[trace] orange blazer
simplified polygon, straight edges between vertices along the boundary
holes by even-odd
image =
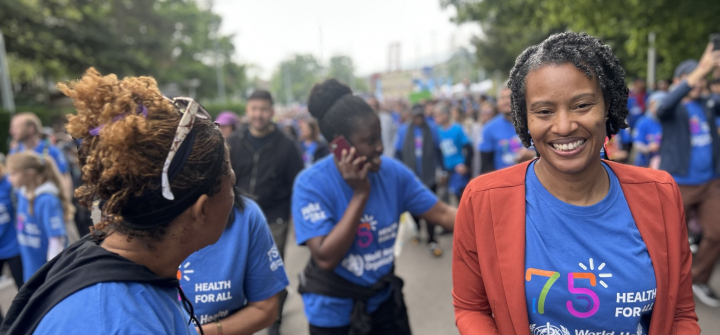
[[[461,335],[511,334],[530,335],[524,282],[525,240],[525,178],[529,162],[476,178],[468,185],[460,204],[455,225],[452,272],[453,276],[453,291],[456,323]],[[617,176],[639,231],[647,247],[654,269],[657,286],[656,299],[649,331],[649,335],[700,334],[692,292],[691,259],[681,195],[675,182],[666,172],[606,162]]]

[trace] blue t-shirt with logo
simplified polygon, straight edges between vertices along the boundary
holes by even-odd
[[[711,131],[717,131],[714,129],[711,130],[703,108],[699,102],[693,101],[684,104],[688,113],[691,141],[691,146],[690,161],[688,167],[688,172],[685,176],[676,175],[672,175],[678,185],[701,185],[711,180],[715,176],[714,169]]]
[[[371,192],[359,224],[354,242],[334,272],[351,282],[366,287],[375,284],[378,280],[391,271],[394,263],[394,245],[397,235],[400,215],[406,211],[416,215],[424,214],[438,202],[436,196],[416,178],[412,171],[396,160],[383,157],[379,172],[368,174],[371,186]],[[354,193],[343,179],[332,158],[325,158],[300,174],[295,181],[292,202],[292,213],[294,218],[297,243],[301,245],[313,237],[327,236],[341,219]],[[322,327],[342,327],[349,324],[353,300],[307,293],[302,295],[305,308],[305,313],[311,325]],[[391,287],[368,300],[367,313],[374,312],[391,295]]]
[[[469,141],[462,127],[456,123],[452,123],[447,129],[439,127],[438,131],[440,139],[440,146],[443,156],[443,165],[446,170],[453,170],[456,166],[465,162],[465,158],[462,153],[462,148],[469,143]]]
[[[54,146],[50,144],[47,140],[43,140],[34,148],[34,152],[35,152],[41,155],[45,154],[46,150],[49,156],[52,157],[60,173],[64,174],[68,172],[68,167],[67,162],[64,155],[61,150]],[[20,142],[16,147],[10,150],[9,154],[14,154],[20,152],[22,152],[26,150],[25,146]]]
[[[164,288],[146,284],[130,282],[107,282],[93,285],[76,292],[63,300],[51,309],[40,322],[34,333],[39,335],[92,334],[164,334],[197,335],[195,325],[190,322],[190,318],[179,300],[179,294],[177,288]]]
[[[415,159],[416,157],[415,168],[415,172],[418,176],[422,175],[423,142],[424,144],[422,128],[414,125],[412,125],[414,137]],[[409,125],[404,123],[399,129],[395,145],[396,152],[402,152]],[[428,123],[433,140],[434,147],[438,148],[440,144],[438,130],[434,123]]]
[[[66,236],[63,207],[57,195],[57,188],[46,183],[35,189],[36,194],[33,204],[33,214],[29,210],[29,202],[22,189],[18,192],[17,225],[17,239],[19,244],[23,267],[23,278],[25,282],[46,263],[49,243],[49,238],[54,237]],[[45,192],[48,188],[50,192]]]
[[[483,129],[482,140],[479,146],[479,151],[486,153],[490,152],[494,153],[494,166],[496,171],[516,164],[517,153],[523,148],[522,142],[516,132],[513,124],[509,121],[500,113],[492,119]]]
[[[637,121],[637,125],[633,132],[633,142],[639,142],[647,146],[653,143],[660,144],[662,137],[662,126],[658,120],[649,116],[643,116]],[[650,159],[658,155],[658,152],[650,154],[651,153],[645,154],[639,153],[636,158],[635,163],[636,166],[647,167],[650,163]]]
[[[178,270],[177,275],[186,296],[193,305],[195,314],[201,324],[205,324],[217,321],[231,315],[245,307],[249,303],[268,299],[280,292],[289,284],[283,263],[263,213],[257,204],[249,199],[245,198],[245,210],[234,209],[235,220],[223,233],[219,241],[192,254],[183,262]]]
[[[532,163],[526,173],[526,218],[525,289],[531,334],[647,334],[656,295],[656,282],[654,270],[647,248],[636,225],[617,177],[609,167],[603,163],[610,180],[609,192],[599,203],[589,206],[577,206],[566,203],[553,196],[539,181]]]
[[[13,191],[7,175],[0,179],[0,259],[8,259],[19,255],[20,250],[17,241],[16,231],[14,225],[15,219],[15,213],[11,196]]]

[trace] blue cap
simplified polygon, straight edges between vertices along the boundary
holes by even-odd
[[[674,75],[675,78],[679,78],[685,75],[689,74],[695,70],[698,65],[698,61],[691,59],[689,59],[684,61],[677,66],[675,70]]]

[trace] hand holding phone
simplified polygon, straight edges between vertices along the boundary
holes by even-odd
[[[344,180],[353,190],[357,194],[368,196],[370,191],[370,183],[368,177],[369,168],[371,164],[367,161],[366,157],[357,157],[355,148],[351,147],[345,138],[341,136],[335,139],[330,145],[330,149],[336,157],[337,165],[339,171]]]
[[[715,33],[710,35],[710,42],[713,43],[713,51],[717,51],[720,50],[720,33]]]
[[[346,149],[348,153],[349,152],[351,147],[349,143],[347,141],[344,136],[340,136],[331,142],[329,146],[330,150],[338,161],[342,160],[342,151]]]

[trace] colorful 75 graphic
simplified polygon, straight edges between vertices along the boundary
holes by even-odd
[[[581,318],[586,318],[592,316],[598,311],[600,303],[599,298],[595,292],[590,289],[584,288],[575,288],[575,279],[589,279],[592,286],[596,286],[596,276],[592,273],[583,273],[573,272],[568,274],[568,289],[570,293],[578,295],[576,299],[587,301],[588,306],[592,306],[587,312],[578,312],[574,307],[571,300],[566,302],[567,310],[574,316]],[[545,302],[550,289],[560,276],[560,272],[529,268],[526,273],[526,281],[530,281],[533,275],[545,277],[549,278],[543,287],[540,294],[537,306],[537,310],[540,314],[544,314],[545,310]],[[533,312],[535,309],[535,304],[536,298],[533,298]]]

